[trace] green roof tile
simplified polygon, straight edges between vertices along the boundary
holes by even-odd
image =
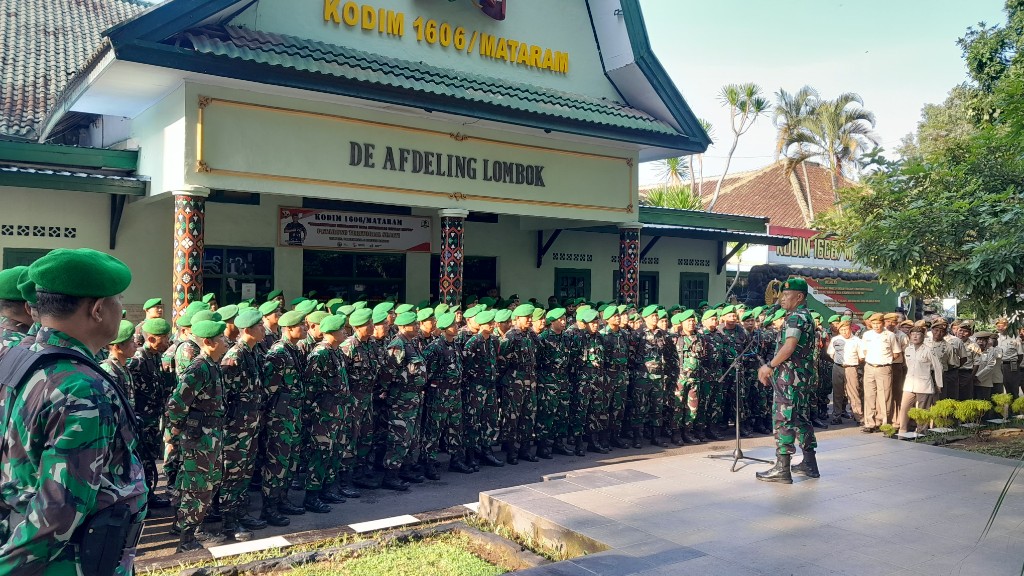
[[[644,112],[617,102],[480,75],[464,73],[420,63],[387,57],[351,48],[294,37],[250,30],[230,25],[215,29],[206,28],[186,33],[196,52],[346,79],[355,82],[387,86],[462,101],[470,101],[530,114],[541,115],[587,124],[595,124],[625,130],[668,136],[681,136],[674,128]]]

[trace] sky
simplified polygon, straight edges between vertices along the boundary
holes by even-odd
[[[886,150],[893,150],[905,135],[914,131],[924,104],[942,103],[951,87],[968,80],[957,40],[969,27],[983,21],[991,25],[1005,22],[1002,0],[718,0],[700,2],[692,0],[640,0],[653,50],[696,115],[712,123],[714,142],[705,155],[704,176],[721,174],[732,138],[728,111],[717,98],[722,86],[731,83],[755,82],[772,103],[780,87],[792,92],[807,84],[817,89],[823,98],[833,98],[844,92],[857,92],[877,118],[876,132]],[[775,131],[770,116],[761,117],[740,140],[728,173],[760,168],[773,162]],[[641,164],[641,184],[658,182],[653,167]]]

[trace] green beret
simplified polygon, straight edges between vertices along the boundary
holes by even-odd
[[[658,319],[662,319],[667,317],[668,315],[667,311],[659,308],[657,312]]]
[[[603,313],[609,306],[603,303],[598,305],[597,309],[599,313]]]
[[[421,322],[429,320],[434,314],[434,310],[430,307],[426,307],[421,309],[415,313],[416,321]]]
[[[217,313],[221,316],[221,320],[227,322],[235,318],[238,312],[238,305],[227,305],[218,308]]]
[[[484,297],[479,299],[479,303],[484,305],[488,307],[494,307],[496,303],[496,299],[489,297]]]
[[[365,309],[352,311],[352,314],[348,315],[348,321],[351,326],[354,327],[362,326],[370,322],[372,318],[372,311]]]
[[[356,309],[362,309],[367,307],[367,302],[363,301],[358,301],[353,304],[353,308]]]
[[[235,318],[235,326],[240,329],[244,329],[252,327],[261,322],[263,315],[258,310],[251,308],[247,308],[238,312]]]
[[[211,308],[208,304],[200,301],[191,301],[186,308],[186,311],[193,313],[200,311],[207,311]]]
[[[708,320],[712,318],[717,318],[718,314],[716,309],[709,309],[702,314],[701,321],[703,322]]]
[[[506,309],[502,309],[495,312],[494,320],[500,323],[507,322],[511,319],[512,315],[512,311]]]
[[[512,317],[516,318],[526,316],[531,316],[535,308],[532,304],[521,304],[515,308],[512,312]]]
[[[675,313],[670,319],[671,324],[674,326],[680,324],[683,320],[683,314],[681,313]]]
[[[338,311],[343,305],[342,303],[338,302],[331,304],[326,307],[328,311],[332,314],[336,314]]]
[[[781,308],[775,312],[772,317],[771,322],[775,322],[776,321],[782,319],[787,315],[787,310]]]
[[[251,306],[250,302],[246,301],[243,301],[238,303],[238,308],[241,309],[250,308]]]
[[[531,316],[533,321],[540,320],[545,317],[545,310],[540,308],[535,308]]]
[[[267,296],[267,300],[271,300],[283,295],[283,291],[279,289],[274,289],[276,290],[272,290]]]
[[[470,295],[465,299],[465,303],[466,305],[475,304],[478,300],[477,296],[475,295]]]
[[[745,321],[750,319],[754,317],[753,310],[748,310],[743,313],[741,317],[741,321]]]
[[[429,300],[423,300],[418,303],[417,302],[416,308],[419,309],[423,309],[431,307],[430,304]]]
[[[223,322],[208,320],[202,320],[204,321],[195,322],[192,327],[192,332],[194,336],[201,338],[214,338],[223,335],[227,325]]]
[[[162,298],[152,298],[145,301],[143,306],[143,310],[148,310],[153,307],[162,305]]]
[[[271,300],[261,305],[258,309],[261,314],[265,316],[278,312],[280,307],[280,303],[275,300]]]
[[[378,304],[373,308],[373,312],[383,311],[383,312],[387,313],[391,312],[394,308],[394,303],[386,301]]]
[[[869,310],[870,311],[865,311],[862,316],[863,320],[866,321],[872,316],[874,315],[874,312]]]
[[[806,281],[802,278],[793,277],[788,279],[782,284],[781,291],[791,290],[807,294],[808,288]]]
[[[698,303],[698,307],[701,307],[708,306],[708,301],[704,300],[702,300]]]
[[[657,314],[658,310],[658,305],[652,304],[644,308],[643,309],[640,315],[643,317],[646,317],[652,315]]]
[[[119,326],[118,332],[114,340],[109,344],[113,345],[120,344],[134,337],[134,324],[127,320],[121,320]]]
[[[278,324],[283,327],[291,327],[301,324],[307,315],[302,312],[297,310],[292,310],[281,315]]]
[[[353,305],[341,305],[334,313],[341,313],[347,316],[351,316],[353,312],[358,309]],[[365,309],[372,314],[372,311],[365,308],[360,309]]]
[[[342,329],[344,325],[345,317],[333,315],[329,315],[322,319],[319,326],[322,333],[330,333],[338,331]]]
[[[29,270],[27,267],[20,275],[17,286],[20,294],[21,294],[21,299],[31,304],[36,304],[36,284],[29,278]]]
[[[144,333],[155,336],[160,336],[169,334],[171,332],[172,328],[169,322],[162,318],[152,318],[145,321],[142,325],[141,329]]]
[[[437,328],[442,330],[451,327],[455,320],[455,313],[447,312],[440,315],[437,319]]]
[[[724,307],[720,310],[719,315],[722,316],[731,313],[735,313],[736,311],[735,306],[729,305]]]
[[[132,277],[131,272],[125,264],[109,254],[86,248],[78,249],[59,249],[53,250],[35,261],[30,267],[29,276],[36,285],[38,290],[78,297],[104,298],[121,294],[129,286]]]
[[[469,308],[465,311],[463,315],[465,319],[473,318],[480,312],[484,310],[478,306],[474,306]]]
[[[194,313],[189,311],[187,309],[176,319],[176,324],[179,328],[188,327],[192,326],[192,317]]]
[[[380,324],[384,322],[388,319],[389,315],[388,311],[380,310],[372,310],[371,315],[372,321],[376,324]],[[358,312],[358,310],[355,311]]]
[[[201,310],[194,313],[192,317],[192,322],[194,326],[197,322],[207,321],[211,321],[218,322],[222,320],[220,314],[216,312],[212,312],[208,310]]]
[[[450,311],[455,312],[445,303],[441,303],[434,307],[434,311],[435,315],[440,315]]]
[[[830,324],[835,322],[839,322],[841,318],[839,314],[833,314],[828,318],[827,322]]]
[[[307,300],[300,303],[293,309],[307,315],[314,311],[316,308],[317,303],[313,300]]]
[[[207,293],[202,297],[202,301],[205,303],[210,303],[211,301],[216,299],[216,295],[213,293]]]
[[[397,315],[397,316],[394,322],[396,326],[407,326],[417,322],[418,315],[414,312],[410,311]]]
[[[315,307],[315,310],[322,311],[327,311],[324,303],[317,303]]]
[[[498,299],[494,306],[499,309],[502,308],[507,308],[509,304],[509,302],[504,299]]]
[[[641,318],[637,313],[633,312],[631,312],[627,318],[631,321],[635,321],[640,319]]]
[[[812,319],[819,320],[823,317],[822,316],[820,313],[817,312],[811,312]]]
[[[751,310],[751,311],[755,317],[760,316],[764,310],[764,308],[760,306],[758,306]]]
[[[675,304],[667,309],[669,313],[673,313],[678,311],[682,309],[682,308],[679,304]]]
[[[293,307],[304,302],[308,300],[304,297],[299,297],[294,299],[288,304]]]
[[[588,304],[582,304],[584,305],[577,306],[576,311],[577,314],[585,310],[593,308]]]
[[[547,322],[552,322],[561,318],[565,316],[566,312],[565,308],[558,307],[552,310],[547,313],[546,318]]]
[[[590,308],[585,310],[581,313],[577,315],[578,321],[586,323],[592,322],[598,317],[598,313],[595,309]]]
[[[477,313],[475,317],[476,322],[481,325],[485,324],[489,324],[495,320],[495,312],[492,310],[484,310]]]
[[[311,313],[306,316],[306,323],[312,325],[321,324],[326,318],[332,316],[326,312],[322,311],[316,311]],[[321,331],[323,331],[323,327],[321,325]]]
[[[845,315],[840,318],[841,323],[842,322],[849,322],[853,319],[849,316],[845,316]]]
[[[332,306],[336,305],[340,305],[344,304],[344,300],[341,298],[332,298],[326,302],[326,306],[329,308]]]
[[[680,322],[685,321],[691,318],[695,318],[696,312],[692,309],[688,309],[679,314],[681,317]]]
[[[14,301],[26,301],[18,287],[18,283],[22,273],[29,269],[27,266],[18,266],[0,271],[0,299]]]
[[[406,312],[413,311],[415,307],[411,304],[403,303],[394,308],[395,314],[401,314]]]
[[[622,314],[626,312],[628,308],[627,305],[623,304],[616,307],[616,309],[618,314]]]

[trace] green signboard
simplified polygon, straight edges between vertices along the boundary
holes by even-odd
[[[809,287],[808,302],[809,308],[820,313],[826,317],[849,310],[859,315],[866,311],[893,311],[898,305],[898,295],[890,286],[874,281],[865,281],[845,280],[837,278],[814,278],[804,277]]]

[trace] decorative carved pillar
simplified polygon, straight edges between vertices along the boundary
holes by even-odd
[[[464,220],[469,214],[468,210],[454,209],[443,209],[439,211],[441,223],[440,272],[439,277],[438,298],[442,302],[452,306],[462,301],[463,285],[464,251]]]
[[[639,299],[640,245],[640,232],[642,228],[642,223],[619,224],[619,289],[618,298],[621,303],[628,304],[636,304]]]
[[[190,302],[201,299],[203,291],[203,259],[205,239],[204,234],[205,206],[205,197],[193,194],[175,193],[174,200],[175,217],[174,234],[173,279],[174,286],[173,293],[174,302],[173,311],[174,320],[183,312]]]

